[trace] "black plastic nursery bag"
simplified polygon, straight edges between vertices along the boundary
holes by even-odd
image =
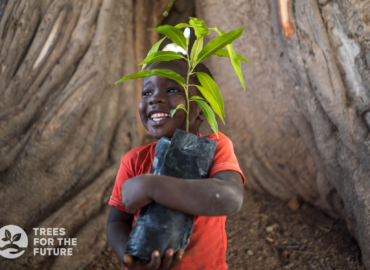
[[[192,231],[194,220],[194,216],[170,209],[153,202],[141,209],[135,226],[131,232],[126,247],[126,253],[143,263],[149,262],[153,251],[158,250],[163,258],[165,251],[169,248],[173,248],[175,253],[179,250],[184,250],[189,242]],[[186,179],[194,179],[207,178],[212,164],[217,142],[208,138],[197,136],[177,128],[171,141],[167,138],[161,138],[156,145],[155,157],[151,171],[152,174],[164,175]]]

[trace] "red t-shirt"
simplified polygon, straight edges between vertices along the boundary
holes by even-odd
[[[198,269],[207,270],[212,270],[227,269],[226,262],[226,253],[227,241],[225,228],[226,216],[218,216],[214,217],[202,216],[197,216],[194,223],[193,232],[189,244],[184,252],[181,264],[174,269],[179,270],[194,270]],[[122,211],[127,212],[122,203],[121,186],[125,181],[138,175],[150,173],[155,154],[156,142],[150,144],[138,147],[129,151],[122,159],[120,168],[117,175],[116,180],[109,203],[109,205],[114,206]],[[242,173],[235,155],[232,142],[227,136],[219,132],[219,140],[214,133],[207,136],[197,135],[209,138],[217,141],[216,149],[209,177],[211,177],[218,172],[227,170],[231,170],[239,172],[245,184],[245,179]],[[134,216],[136,221],[139,211]]]

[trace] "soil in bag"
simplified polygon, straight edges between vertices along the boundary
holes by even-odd
[[[175,253],[179,250],[184,250],[189,242],[194,222],[194,216],[170,209],[154,202],[142,208],[140,212],[134,228],[131,232],[126,247],[126,253],[143,263],[149,262],[153,251],[158,250],[163,258],[165,251],[169,248],[173,248]],[[152,174],[164,175],[186,179],[196,179],[207,178],[212,164],[217,142],[207,138],[197,136],[177,128],[172,139],[162,138],[157,142],[154,161],[151,171]]]

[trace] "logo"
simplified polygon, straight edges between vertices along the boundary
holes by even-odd
[[[27,235],[23,229],[15,225],[8,225],[0,228],[0,255],[6,258],[10,259],[14,259],[20,257],[25,251],[28,246],[28,239]]]

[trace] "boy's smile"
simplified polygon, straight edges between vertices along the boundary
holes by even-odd
[[[187,108],[185,89],[176,82],[170,79],[157,76],[153,76],[144,79],[142,91],[142,96],[139,107],[139,112],[143,125],[151,134],[154,138],[159,139],[163,137],[171,138],[177,128],[184,130],[186,130],[186,112],[179,108],[171,119],[170,111],[174,109],[180,104],[183,104]],[[190,102],[189,127],[189,132],[196,134],[202,121],[204,116],[198,105],[194,102]],[[185,77],[187,70],[187,64],[176,59],[175,61],[154,63],[150,65],[148,69],[170,69]],[[199,95],[195,87],[189,87],[189,97],[195,95]]]

